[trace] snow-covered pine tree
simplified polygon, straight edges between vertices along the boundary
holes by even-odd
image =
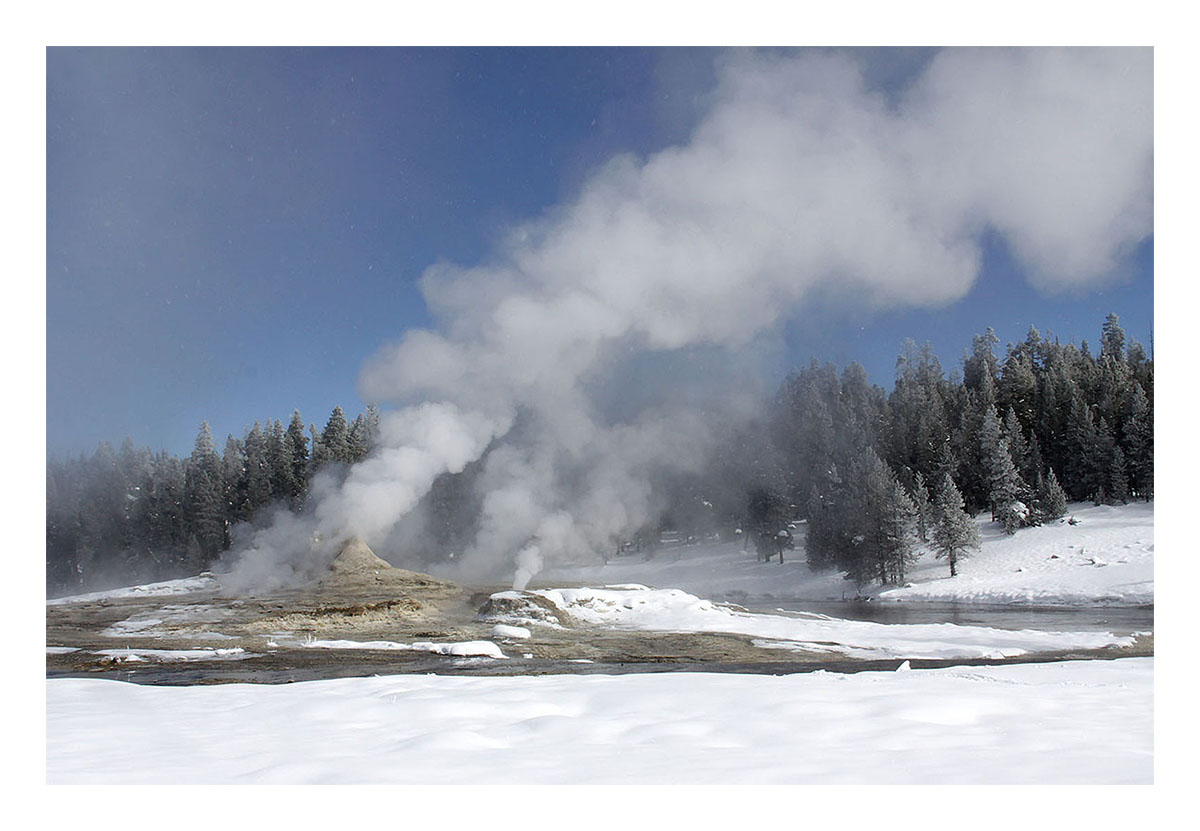
[[[269,503],[271,499],[271,471],[268,456],[266,437],[258,421],[255,421],[245,440],[245,447],[247,487],[247,498],[252,513]]]
[[[901,584],[914,557],[914,535],[913,530],[915,509],[911,500],[891,470],[870,446],[863,449],[855,464],[854,491],[854,512],[845,518],[849,526],[851,545],[843,549],[842,566],[859,587],[876,579],[882,584]]]
[[[379,443],[381,415],[377,407],[372,403],[368,403],[365,414],[367,454],[369,454],[375,450]]]
[[[930,522],[932,506],[929,490],[923,473],[917,472],[914,477],[914,484],[912,492],[912,502],[915,510],[916,530],[917,536],[921,542],[928,542],[928,526]]]
[[[307,475],[310,479],[329,459],[329,454],[322,445],[320,435],[314,424],[310,423],[307,428],[310,435],[311,451]]]
[[[994,407],[986,398],[962,387],[961,394],[966,400],[962,403],[957,426],[951,436],[952,454],[955,464],[952,474],[958,483],[965,501],[970,510],[979,510],[988,506],[990,489],[989,468],[983,448],[999,436],[999,421],[993,418],[994,424],[988,424],[988,414],[995,416]],[[986,388],[990,383],[985,374],[983,383]],[[986,429],[989,438],[982,438]]]
[[[806,561],[812,571],[822,571],[833,568],[837,562],[837,535],[838,531],[836,516],[837,507],[833,495],[827,490],[814,485],[811,489],[806,505],[807,529],[805,549]]]
[[[337,462],[345,464],[351,463],[348,438],[349,429],[344,412],[340,406],[335,406],[320,439],[321,462]]]
[[[292,477],[292,472],[287,453],[285,432],[282,423],[278,418],[270,422],[270,427],[267,437],[267,458],[270,471],[271,493],[272,500],[287,500],[293,490]]]
[[[1028,457],[1030,450],[1029,443],[1025,436],[1023,428],[1014,408],[1010,406],[1005,414],[1002,424],[1001,432],[1007,444],[1010,456],[1018,472],[1025,469],[1028,464]]]
[[[1007,443],[1002,439],[997,451],[993,456],[991,500],[995,517],[1002,523],[1007,534],[1014,534],[1026,521],[1028,514],[1028,507],[1023,500],[1027,490],[1018,473],[1008,452]]]
[[[226,515],[230,522],[246,521],[249,517],[251,512],[247,497],[247,484],[244,451],[242,443],[229,433],[225,445],[223,455],[222,490]]]
[[[988,327],[985,333],[973,338],[971,354],[964,359],[963,374],[964,385],[970,390],[982,395],[986,404],[995,404],[995,383],[999,376],[999,365],[994,353],[995,348],[1000,342],[992,327]]]
[[[1007,412],[1012,412],[1024,429],[1033,424],[1033,419],[1036,391],[1036,379],[1032,364],[1031,347],[1028,343],[1023,343],[1011,348],[1004,364],[1000,380],[997,385],[997,398],[1000,406]]]
[[[916,509],[912,500],[892,471],[888,469],[888,483],[881,512],[880,532],[880,544],[883,550],[887,581],[896,585],[903,585],[910,568],[916,560],[915,543]]]
[[[993,520],[1002,522],[1007,534],[1014,534],[1026,521],[1028,509],[1022,499],[1026,494],[1027,489],[1016,469],[994,407],[990,407],[985,415],[980,430],[981,461],[987,473],[989,503]]]
[[[223,478],[221,461],[214,448],[210,429],[207,422],[203,422],[186,469],[186,510],[189,527],[196,539],[205,566],[216,558],[226,543],[226,514],[223,496]]]
[[[1111,357],[1119,361],[1125,361],[1125,350],[1126,334],[1120,325],[1118,316],[1114,313],[1109,313],[1102,327],[1101,344],[1101,357]]]
[[[369,429],[365,417],[360,413],[349,428],[347,435],[347,463],[355,464],[365,458],[369,450]]]
[[[1067,496],[1060,484],[1052,468],[1051,468],[1041,483],[1038,495],[1038,508],[1039,518],[1043,520],[1052,520],[1060,518],[1067,513]]]
[[[1033,483],[1039,481],[1043,476],[1045,466],[1040,443],[1035,433],[1030,439],[1025,459],[1025,466],[1019,472],[1026,483]]]
[[[1147,501],[1153,496],[1153,420],[1147,396],[1141,385],[1134,383],[1128,393],[1126,407],[1126,415],[1122,430],[1122,436],[1125,449],[1127,467],[1132,488],[1136,496]]]
[[[1092,498],[1103,482],[1097,479],[1098,466],[1096,462],[1097,431],[1094,417],[1081,392],[1076,386],[1072,391],[1067,414],[1063,459],[1064,465],[1062,483],[1069,497],[1076,502]]]
[[[939,559],[945,559],[949,562],[951,577],[957,576],[957,565],[959,560],[965,558],[969,550],[979,546],[980,538],[978,529],[970,515],[965,512],[962,497],[950,476],[945,474],[935,496],[935,522],[932,532],[933,542]]]
[[[287,496],[292,510],[299,510],[303,504],[307,490],[309,467],[308,437],[306,436],[304,423],[299,410],[294,410],[285,434],[285,454],[291,469],[290,488]]]

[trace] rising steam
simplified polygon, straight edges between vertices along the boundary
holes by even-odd
[[[743,354],[800,311],[813,292],[846,291],[870,308],[946,305],[964,296],[978,274],[983,233],[1000,232],[1040,288],[1065,290],[1108,278],[1152,226],[1152,54],[1148,49],[943,50],[898,97],[869,90],[855,55],[827,53],[792,57],[737,52],[724,56],[712,107],[687,142],[643,158],[620,155],[594,174],[571,201],[512,231],[490,260],[473,268],[439,263],[424,274],[421,289],[436,322],[433,329],[411,331],[371,359],[359,379],[364,398],[402,407],[384,417],[383,449],[351,470],[344,484],[317,486],[311,515],[287,516],[243,542],[240,571],[257,579],[296,570],[316,533],[320,559],[332,541],[354,533],[376,546],[419,500],[439,473],[460,470],[519,421],[522,427],[488,453],[482,475],[483,519],[477,539],[458,564],[464,575],[514,573],[522,586],[548,561],[606,550],[616,535],[643,523],[651,513],[650,474],[699,465],[711,440],[701,418],[666,394],[631,415],[612,418],[605,399],[640,355],[704,353]]]

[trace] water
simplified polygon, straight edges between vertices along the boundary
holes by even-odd
[[[769,613],[804,612],[817,613],[840,619],[868,621],[887,624],[915,624],[946,623],[1014,630],[1027,629],[1045,631],[1100,631],[1123,635],[1139,632],[1152,632],[1154,628],[1154,607],[1035,607],[970,604],[872,601],[823,601],[772,599],[747,601],[740,604],[753,611]]]

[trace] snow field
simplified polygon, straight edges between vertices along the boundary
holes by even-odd
[[[950,579],[947,566],[927,555],[913,571],[909,586],[880,591],[880,599],[1051,605],[1078,605],[1101,604],[1139,605],[1154,604],[1154,503],[1132,503],[1122,506],[1071,505],[1073,510],[1061,521],[1007,535],[982,514],[979,518],[984,541],[981,549],[960,564],[960,575]],[[1068,524],[1072,516],[1078,524]]]
[[[136,597],[163,596],[177,594],[185,594],[197,591],[216,589],[219,583],[210,575],[204,574],[198,576],[142,585],[108,590],[51,599],[47,600],[47,605]]]
[[[98,679],[47,680],[47,780],[52,784],[319,784],[1083,784],[1151,783],[1153,775],[1153,658],[841,675],[828,673],[776,676],[675,673],[611,676],[468,677],[394,676],[270,685],[151,687]]]
[[[951,579],[948,565],[925,547],[903,587],[865,586],[861,593],[881,599],[1059,606],[1108,604],[1130,606],[1154,604],[1154,502],[1097,507],[1089,503],[1073,503],[1064,520],[1007,534],[984,513],[977,517],[983,544],[958,564],[959,575]],[[837,600],[855,597],[859,590],[837,572],[812,573],[805,562],[801,533],[795,551],[786,552],[785,562],[759,562],[753,550],[745,551],[741,543],[717,543],[661,549],[648,559],[642,554],[613,557],[604,565],[551,566],[536,577],[535,586],[637,584],[661,588],[677,588],[702,597],[722,599],[763,598]],[[1073,516],[1078,524],[1066,522]]]

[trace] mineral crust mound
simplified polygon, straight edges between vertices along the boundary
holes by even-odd
[[[461,591],[459,584],[425,574],[394,567],[376,555],[364,541],[357,537],[352,537],[342,547],[338,554],[330,564],[327,571],[318,581],[318,587],[346,589],[358,586],[375,590],[383,589],[406,593],[418,592],[436,596],[446,596]]]

